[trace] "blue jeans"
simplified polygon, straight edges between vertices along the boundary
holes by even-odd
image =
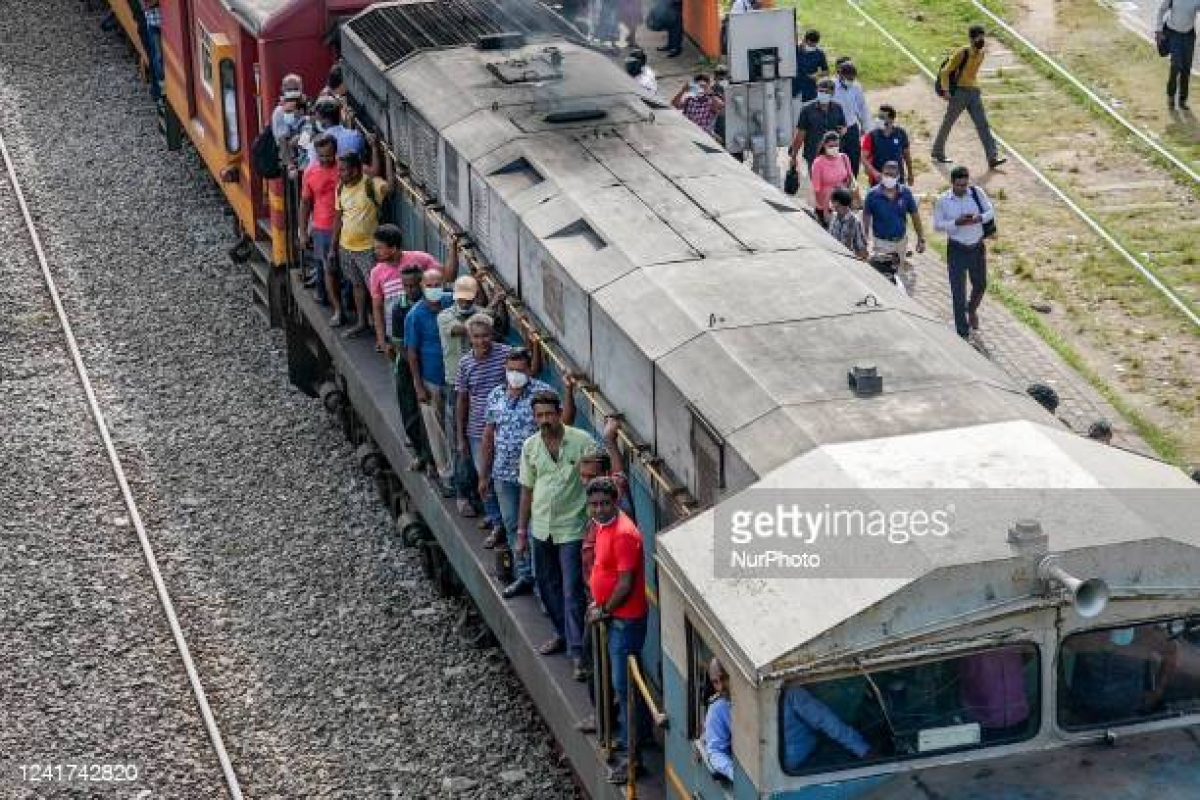
[[[316,293],[321,304],[325,305],[329,303],[325,281],[326,260],[329,248],[332,242],[332,231],[313,228],[311,232],[311,238],[314,261],[316,265],[315,270]]]
[[[512,481],[493,479],[493,490],[498,501],[507,536],[508,547],[512,554],[514,570],[518,580],[533,581],[531,560],[528,551],[523,554],[518,554],[516,548],[516,539],[521,491],[521,486],[518,482]]]
[[[501,512],[494,487],[483,502],[484,514],[486,521],[493,526],[504,523]],[[482,438],[469,438],[470,453],[476,475],[481,474]]]
[[[619,747],[626,747],[628,682],[627,660],[630,655],[640,658],[647,631],[647,622],[644,618],[629,620],[612,618],[608,624],[608,647],[613,691],[617,708],[614,737],[614,743]],[[651,737],[650,722],[643,703],[635,703],[637,709],[638,741],[644,745]]]
[[[539,593],[558,635],[565,639],[568,656],[581,659],[583,650],[583,627],[586,598],[581,559],[582,541],[558,544],[548,540],[541,540],[531,536],[535,579],[539,589]]]

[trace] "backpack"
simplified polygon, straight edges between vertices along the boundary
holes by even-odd
[[[963,47],[961,50],[963,56],[962,60],[956,70],[948,76],[948,91],[942,89],[940,77],[950,61],[954,57],[953,53],[942,62],[935,76],[934,84],[936,94],[940,97],[952,96],[957,89],[958,82],[967,64],[970,54],[970,47]]]
[[[983,223],[982,224],[984,238],[989,238],[995,236],[997,232],[997,226],[994,219]],[[983,206],[976,188],[974,185],[969,187],[972,197],[980,212],[981,217],[984,211]]]
[[[268,126],[261,130],[253,142],[250,149],[251,165],[254,173],[265,179],[276,179],[282,177],[283,173],[280,156],[279,148],[272,129]]]
[[[362,177],[365,183],[365,187],[367,198],[376,209],[377,221],[380,223],[386,222],[386,213],[381,201],[377,194],[373,177],[364,174]],[[344,184],[339,180],[336,190],[339,199],[344,188]]]

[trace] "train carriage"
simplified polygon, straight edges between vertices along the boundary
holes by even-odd
[[[1153,627],[1186,647],[1196,638],[1200,571],[1197,535],[1142,528],[1119,531],[1093,547],[1094,519],[1081,507],[1046,538],[1066,565],[1111,583],[1114,599],[1093,621],[1070,618],[1061,592],[1005,540],[1009,517],[930,555],[930,569],[905,580],[757,581],[715,576],[715,507],[766,487],[875,489],[958,485],[959,476],[991,488],[1137,487],[1196,494],[1170,466],[1080,440],[1047,425],[1044,413],[996,367],[830,239],[793,199],[756,179],[706,135],[659,101],[642,98],[621,71],[535,0],[406,0],[375,5],[343,23],[340,33],[351,100],[398,168],[398,196],[388,207],[410,247],[443,256],[450,235],[470,236],[463,264],[510,295],[509,309],[539,332],[555,386],[568,371],[587,375],[579,425],[594,431],[605,413],[619,412],[638,524],[645,536],[652,625],[644,657],[644,702],[662,705],[666,752],[636,789],[642,797],[907,797],[916,775],[944,797],[1080,797],[1092,794],[1105,778],[1054,786],[1053,770],[1079,761],[1065,749],[1127,730],[1102,775],[1119,762],[1136,787],[1152,780],[1180,798],[1199,778],[1190,764],[1159,767],[1154,753],[1182,754],[1196,716],[1185,695],[1172,715],[1090,724],[1062,708],[1061,665],[1081,634]],[[566,666],[534,652],[547,624],[530,604],[504,602],[479,538],[423,476],[413,473],[389,375],[369,343],[343,340],[293,270],[285,293],[264,296],[286,324],[291,378],[341,416],[348,435],[363,448],[406,539],[420,545],[435,575],[455,573],[477,604],[591,797],[620,793],[603,781],[602,749],[573,725],[590,707]],[[171,29],[167,97],[247,229],[271,238],[273,264],[290,261],[288,190],[266,190],[249,174],[244,148],[270,113],[280,76],[297,70],[312,93],[331,60],[323,36],[352,3],[193,0],[180,5]],[[936,722],[918,704],[902,732],[887,717],[896,707],[864,690],[876,665],[887,665],[889,684],[921,686],[996,643],[1016,649],[1037,715],[1018,736],[994,743],[946,708]],[[780,699],[795,686],[807,687],[852,719],[835,698],[856,695],[865,728],[888,757],[797,766],[783,764]],[[732,787],[714,782],[695,743],[703,713],[703,661],[714,654],[731,672],[736,773]],[[688,4],[688,15],[716,19],[711,4]],[[232,67],[229,94],[219,80],[225,63]]]

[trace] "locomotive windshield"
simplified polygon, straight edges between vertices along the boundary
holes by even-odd
[[[1088,631],[1068,636],[1063,642],[1058,672],[1058,715],[1061,726],[1069,730],[1134,723],[1200,712],[1200,616],[1141,624],[1130,627]]]
[[[780,703],[780,760],[785,773],[798,775],[1020,741],[1033,736],[1038,731],[1040,702],[1039,653],[1034,645],[1013,645],[901,668],[886,669],[833,680],[785,687]]]

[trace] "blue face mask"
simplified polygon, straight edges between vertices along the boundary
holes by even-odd
[[[436,303],[440,301],[443,291],[441,287],[423,287],[423,294],[426,300],[432,303]]]
[[[832,95],[828,93],[822,92],[817,93],[817,101],[823,103],[829,103],[832,99]]]

